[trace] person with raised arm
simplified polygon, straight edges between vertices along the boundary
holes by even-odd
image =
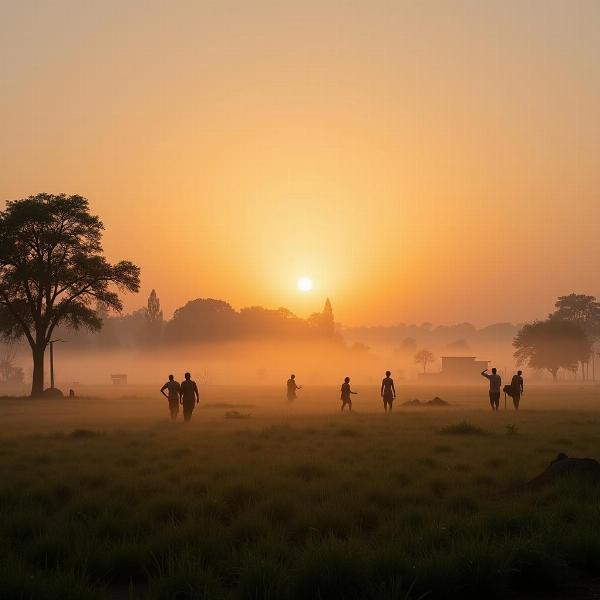
[[[501,389],[501,383],[502,381],[500,375],[497,374],[497,368],[492,368],[491,374],[487,373],[487,369],[484,369],[481,373],[481,375],[489,380],[489,398],[491,407],[493,411],[498,411],[499,409]]]

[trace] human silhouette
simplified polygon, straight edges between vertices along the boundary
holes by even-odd
[[[168,377],[168,381],[163,385],[160,391],[168,400],[171,419],[174,421],[176,420],[179,412],[180,390],[181,386],[174,378],[174,377],[171,373]],[[164,391],[168,389],[168,394]]]
[[[489,380],[489,395],[490,403],[492,410],[498,411],[499,409],[500,398],[501,388],[501,377],[497,373],[497,369],[492,367],[492,373],[488,374],[485,368],[481,373],[481,375]]]
[[[386,377],[382,380],[381,389],[381,396],[383,400],[384,409],[387,413],[388,407],[390,412],[392,411],[393,402],[396,396],[395,388],[393,379],[390,376],[392,372],[388,371],[385,372]]]
[[[519,410],[519,405],[521,396],[524,392],[524,383],[521,369],[512,378],[511,383],[513,403],[515,408],[515,410]]]
[[[342,412],[347,404],[350,411],[353,409],[352,408],[351,394],[357,394],[357,392],[351,391],[350,384],[350,378],[345,376],[344,382],[341,387],[341,399],[340,397],[342,403],[341,408]]]
[[[291,374],[290,378],[287,381],[287,399],[290,403],[296,399],[296,390],[302,389],[302,386],[298,386],[295,380],[295,374]]]
[[[191,380],[191,376],[189,372],[186,372],[184,376],[185,378],[180,387],[180,395],[181,399],[180,402],[183,407],[184,422],[190,422],[195,405],[199,403],[199,394],[197,385],[195,381]]]

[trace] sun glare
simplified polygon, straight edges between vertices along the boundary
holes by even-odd
[[[300,291],[305,292],[311,291],[313,287],[313,283],[311,279],[307,277],[302,277],[298,279],[297,286]]]

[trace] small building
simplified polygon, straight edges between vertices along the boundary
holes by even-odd
[[[127,383],[127,374],[113,374],[112,373],[111,378],[113,385],[126,385]]]
[[[435,373],[426,373],[420,375],[420,380],[428,382],[447,382],[466,383],[475,381],[482,371],[488,368],[489,361],[479,360],[471,356],[442,356],[442,371]]]

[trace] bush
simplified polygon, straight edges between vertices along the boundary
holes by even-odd
[[[451,425],[447,426],[438,432],[442,434],[457,435],[482,435],[487,432],[465,420],[458,423]]]

